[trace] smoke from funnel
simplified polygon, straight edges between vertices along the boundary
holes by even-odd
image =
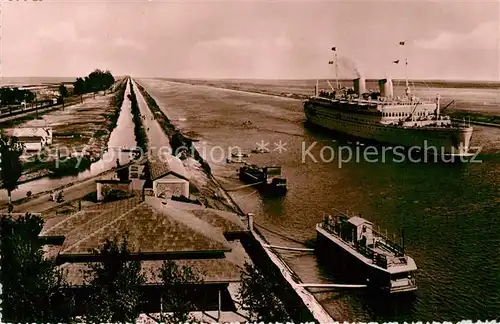
[[[338,66],[339,70],[338,72],[339,78],[351,79],[358,78],[363,75],[359,72],[357,65],[353,60],[343,56],[338,55]]]
[[[355,69],[356,77],[359,78],[363,78],[363,74],[356,68]]]

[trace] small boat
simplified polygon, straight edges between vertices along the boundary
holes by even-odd
[[[235,158],[249,157],[250,155],[251,154],[242,153],[244,154],[240,153],[232,153],[231,156]]]
[[[124,146],[120,148],[120,151],[123,152],[132,152],[130,153],[140,152],[140,149],[136,147],[129,148],[129,147]]]
[[[262,148],[258,147],[260,148],[256,148],[252,150],[251,149],[251,153],[254,153],[259,154],[270,153],[268,152],[270,151],[263,148]]]
[[[246,163],[245,159],[244,161],[241,157],[237,158],[228,158],[226,159],[226,163]]]
[[[350,216],[337,210],[335,216],[326,216],[322,222],[316,225],[318,252],[322,253],[326,258],[335,260],[335,264],[344,266],[350,274],[356,274],[361,281],[367,281],[369,287],[391,294],[415,291],[417,287],[414,273],[417,269],[415,261],[404,252],[404,238],[401,245],[390,239],[379,231],[375,229],[373,224],[365,219],[358,216]]]

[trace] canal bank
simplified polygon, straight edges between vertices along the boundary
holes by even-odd
[[[204,205],[224,210],[228,207],[239,214],[242,219],[249,223],[250,233],[242,242],[243,247],[257,267],[272,278],[279,281],[282,288],[277,294],[280,299],[284,304],[288,313],[295,322],[304,322],[315,321],[321,323],[334,321],[315,299],[313,295],[304,289],[298,289],[294,283],[298,277],[277,254],[262,245],[262,240],[254,230],[248,215],[223,188],[211,173],[210,167],[193,145],[193,141],[182,134],[170,121],[167,116],[159,107],[154,100],[141,85],[134,81],[135,87],[140,90],[140,96],[137,96],[140,101],[144,100],[143,105],[147,104],[149,111],[143,120],[157,120],[162,129],[169,138],[172,151],[180,154],[177,149],[184,148],[193,155],[193,159],[199,164],[198,173],[202,172],[206,178],[203,188],[205,198]],[[148,122],[147,129],[154,127]]]

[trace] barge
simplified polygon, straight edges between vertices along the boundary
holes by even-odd
[[[267,166],[269,167],[259,167],[256,165],[250,165],[246,164],[239,169],[239,179],[246,183],[253,184],[263,191],[270,193],[281,195],[285,194],[287,191],[287,183],[286,179],[282,177],[281,172],[281,167]]]
[[[326,216],[322,222],[316,225],[318,249],[322,249],[326,257],[335,259],[335,263],[346,265],[348,272],[357,274],[362,280],[366,280],[368,287],[390,294],[417,291],[417,286],[414,274],[417,269],[415,261],[404,252],[404,242],[400,245],[375,229],[372,223],[363,218],[356,216],[350,216],[339,211],[337,216]]]

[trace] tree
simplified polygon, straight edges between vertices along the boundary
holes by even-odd
[[[37,323],[60,322],[69,322],[72,316],[74,304],[69,292],[63,271],[57,269],[55,262],[44,258],[38,235],[43,226],[43,218],[28,213],[14,220],[10,215],[3,215],[0,220],[1,242],[1,260],[2,304],[3,322],[10,322]]]
[[[66,87],[63,83],[61,83],[58,88],[60,96],[63,97],[63,98],[68,96],[68,91]]]
[[[84,273],[85,279],[85,285],[89,292],[88,298],[85,304],[85,322],[135,322],[140,313],[141,297],[140,286],[145,284],[145,276],[141,271],[141,261],[131,261],[131,254],[127,247],[127,242],[124,238],[120,244],[115,241],[107,240],[103,246],[98,250],[93,251],[94,255],[98,257],[99,262],[89,263],[89,270]]]
[[[34,101],[36,97],[36,94],[34,92],[27,90],[25,90],[25,93],[24,98],[28,104],[29,103],[30,103]]]
[[[200,275],[193,272],[191,268],[186,266],[178,267],[174,261],[170,260],[164,262],[159,272],[158,277],[163,284],[163,287],[161,297],[161,304],[163,312],[160,313],[160,322],[175,323],[185,322],[194,320],[189,316],[189,312],[195,310],[195,305],[192,300],[190,292],[192,293],[196,293],[196,285],[202,284],[203,282]],[[193,288],[188,291],[187,287]]]
[[[61,83],[58,88],[60,96],[60,102],[62,103],[62,107],[64,111],[64,98],[68,96],[69,95],[68,91],[66,87],[63,83]]]
[[[94,97],[97,92],[108,89],[114,84],[115,80],[113,76],[109,70],[103,71],[99,69],[96,69],[83,79],[78,77],[74,85],[74,92],[75,94],[94,93]]]
[[[255,267],[245,262],[245,270],[241,270],[241,285],[238,294],[240,299],[248,312],[250,317],[250,321],[259,322],[285,322],[289,321],[289,317],[280,299],[277,297],[275,292],[282,290],[272,270],[268,272],[266,276]]]
[[[11,204],[11,194],[13,190],[17,189],[18,185],[18,181],[22,173],[22,164],[20,158],[24,151],[24,145],[18,142],[16,137],[6,137],[2,134],[0,134],[0,164],[1,168],[0,172],[2,184],[1,189],[7,189],[9,205]]]
[[[83,103],[83,95],[85,92],[86,91],[85,86],[85,81],[81,78],[77,78],[73,85],[74,85],[73,93],[76,95],[80,95],[81,102]]]

